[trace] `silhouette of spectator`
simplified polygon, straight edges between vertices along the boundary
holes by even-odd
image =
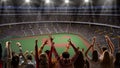
[[[15,53],[12,57],[11,65],[12,67],[10,68],[19,68],[19,56],[16,54]]]
[[[94,49],[95,41],[96,41],[96,37],[94,37],[93,40],[92,44],[91,44],[85,53],[85,55],[90,65],[90,68],[97,68],[95,67],[100,68],[100,61],[98,53],[98,51]],[[88,51],[92,48],[93,53],[92,51],[92,56],[91,58],[88,54]]]
[[[33,65],[35,65],[32,61],[32,55],[28,55],[26,56],[27,58],[27,63],[25,67],[26,68],[30,67],[31,68],[35,68],[35,66]]]
[[[3,63],[4,68],[11,68],[11,63],[12,57],[11,46],[10,48],[11,43],[8,41],[7,41],[5,46],[3,58],[4,60],[4,65]]]
[[[48,56],[48,54],[44,53],[42,53],[44,47],[48,42],[48,40],[43,41],[43,42],[39,49],[38,50],[37,44],[38,40],[36,40],[35,43],[35,54],[36,64],[36,68],[50,68],[50,63],[51,65],[50,60],[51,62],[51,57],[52,55],[49,55],[51,54],[53,53],[50,52]],[[52,44],[51,43],[51,45],[52,45]]]
[[[78,67],[83,68],[85,67],[85,62],[84,57],[82,51],[79,51],[79,54],[74,64],[74,68],[80,68]]]
[[[56,67],[61,68],[74,68],[74,63],[76,59],[78,56],[78,50],[71,41],[70,39],[69,41],[69,45],[71,45],[75,52],[75,54],[70,60],[70,54],[67,52],[63,52],[61,57],[59,56],[53,44],[52,48],[53,46],[53,50],[52,50],[54,54],[56,59],[57,59],[58,63],[58,66]]]
[[[0,42],[0,68],[4,68],[2,66],[3,63],[1,59],[2,57],[2,46]]]
[[[115,65],[115,68],[120,68],[120,51],[116,53],[114,65]]]
[[[2,57],[2,46],[0,42],[0,61]]]
[[[105,36],[106,42],[108,43],[109,51],[107,50],[104,51],[102,55],[100,55],[101,65],[102,68],[114,68],[114,63],[115,59],[113,55],[114,53],[114,46],[112,42],[108,36]]]

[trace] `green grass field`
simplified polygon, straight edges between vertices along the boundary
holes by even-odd
[[[7,41],[11,41],[11,45],[12,51],[14,51],[18,53],[19,53],[19,50],[16,44],[16,42],[20,42],[22,45],[22,46],[24,53],[27,49],[30,53],[30,51],[34,51],[34,49],[35,43],[34,43],[37,38],[38,40],[38,46],[39,48],[41,44],[44,39],[48,38],[48,35],[42,35],[38,36],[34,36],[26,37],[12,38],[7,38],[3,40],[0,41],[2,43],[3,49],[5,45],[6,40]],[[70,38],[73,43],[78,47],[83,48],[86,50],[87,47],[86,46],[83,41],[82,41],[78,35],[70,34],[53,34],[52,37],[54,38],[53,42],[54,40],[55,44],[59,44],[59,46],[55,46],[58,53],[60,54],[64,51],[65,51],[66,44],[68,43],[68,39]],[[74,53],[74,52],[71,46],[69,50],[71,57]],[[47,48],[48,51],[50,48],[50,47],[51,46],[47,45],[44,47],[44,52]]]

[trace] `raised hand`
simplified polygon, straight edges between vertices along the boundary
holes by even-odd
[[[68,39],[68,40],[69,43],[67,44],[71,45],[72,44],[71,39]]]
[[[34,52],[32,51],[29,52],[31,53],[29,54],[34,55]]]
[[[93,38],[93,41],[97,40],[96,39],[95,35]]]
[[[6,47],[9,47],[11,43],[8,41],[6,43]]]
[[[105,35],[105,39],[106,38],[109,36]]]
[[[35,40],[35,44],[39,43],[38,42],[38,40]]]
[[[20,44],[22,43],[18,42],[15,44],[19,47],[22,45]]]
[[[26,49],[25,54],[28,54],[30,52],[27,50]]]
[[[109,36],[106,35],[105,38],[108,44],[109,48],[112,54],[113,52],[114,54],[114,51],[115,47],[113,46],[115,46],[110,39]]]
[[[49,36],[50,43],[51,42],[53,42],[53,40],[52,36]]]
[[[43,45],[44,45],[48,44],[48,40],[44,40],[46,41],[43,41]]]

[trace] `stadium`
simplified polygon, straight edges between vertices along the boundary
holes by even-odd
[[[9,41],[11,45],[11,51],[13,51],[19,54],[20,48],[15,44],[19,41],[22,48],[22,52],[31,51],[35,52],[35,40],[38,40],[38,45],[37,43],[38,48],[42,46],[42,43],[46,40],[53,39],[52,42],[54,42],[54,45],[59,55],[63,53],[67,47],[66,45],[71,41],[75,46],[77,48],[78,46],[79,50],[82,50],[86,52],[88,48],[89,50],[90,45],[95,44],[94,48],[99,51],[96,47],[97,47],[96,44],[99,43],[101,48],[105,46],[105,47],[109,48],[109,44],[111,48],[107,51],[111,51],[113,46],[114,51],[113,55],[114,55],[120,51],[120,26],[119,22],[120,18],[120,1],[118,0],[0,0],[0,42],[1,46],[0,50],[1,50],[0,64],[0,68],[8,68],[10,67],[6,65],[4,65],[5,59],[4,61],[4,56],[5,52],[4,51],[6,47],[6,42]],[[46,47],[42,51],[50,50],[51,47],[52,49],[51,42],[48,42]],[[70,53],[70,57],[74,55],[75,54],[74,50],[71,45],[68,51]],[[36,62],[35,65],[34,63],[35,68],[41,68],[43,67],[37,67],[37,61],[33,60],[32,61]],[[96,37],[96,41],[94,43],[93,41],[93,37]],[[106,43],[106,36],[109,37],[109,41],[108,39]],[[92,50],[91,50],[89,54],[91,57]],[[54,68],[61,68],[56,65],[56,67],[53,67]],[[90,68],[98,68],[100,67],[92,67],[90,66]],[[79,66],[77,67],[74,68],[83,68]],[[33,59],[37,59],[33,56],[32,57]],[[48,66],[47,68],[53,68],[52,67]],[[118,68],[120,68],[119,64],[118,63]],[[25,68],[23,67],[17,67],[20,68]],[[89,67],[82,67],[85,68],[89,68]],[[117,68],[117,67],[110,67],[113,68]],[[11,67],[10,68],[14,68],[14,67],[15,66]],[[101,67],[100,68],[104,68],[105,67]],[[29,68],[31,67],[26,67]]]

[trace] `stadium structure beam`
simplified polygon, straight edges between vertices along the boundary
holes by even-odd
[[[57,23],[55,22],[62,23],[73,23],[86,24],[91,25],[104,26],[109,27],[116,28],[120,29],[120,26],[107,24],[97,23],[89,22],[85,22],[73,21],[34,21],[30,22],[24,22],[12,23],[0,24],[0,26],[5,26],[12,25],[25,24],[40,23],[51,23],[49,22],[53,23]]]

